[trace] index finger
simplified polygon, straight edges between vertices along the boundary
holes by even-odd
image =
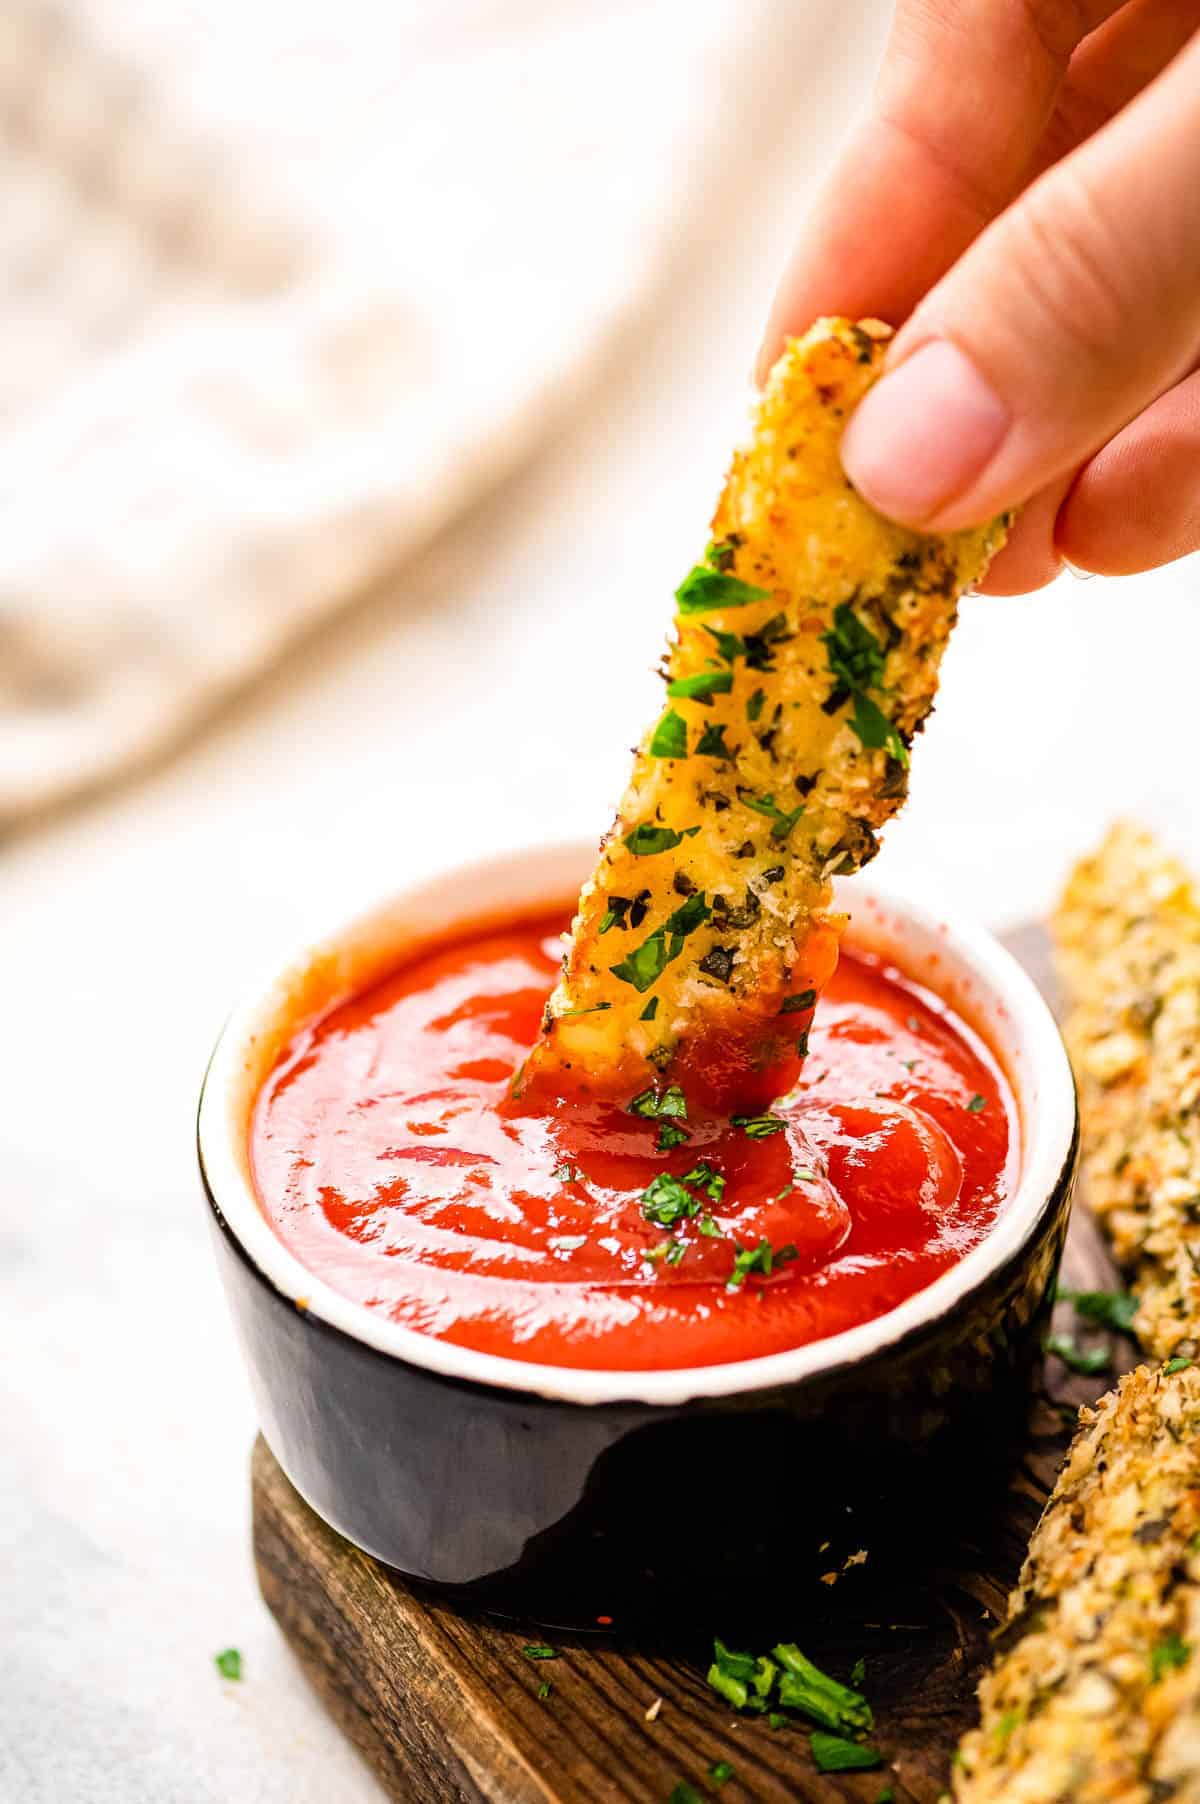
[[[1084,37],[1119,9],[1122,0],[900,0],[870,110],[819,196],[776,294],[759,359],[760,381],[787,339],[824,314],[875,315],[898,325],[1020,187],[1073,52]]]

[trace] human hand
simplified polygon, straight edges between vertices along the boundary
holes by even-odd
[[[1200,40],[1200,0],[900,0],[870,113],[846,149],[810,218],[774,301],[760,357],[765,371],[787,337],[823,314],[876,315],[900,326],[883,379],[861,404],[842,441],[847,475],[879,510],[919,529],[950,530],[980,523],[1003,508],[1025,506],[984,587],[994,593],[1024,592],[1050,581],[1062,563],[1113,574],[1150,568],[1200,548]]]

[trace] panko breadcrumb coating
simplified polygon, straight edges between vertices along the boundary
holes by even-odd
[[[962,1804],[1194,1804],[1200,1795],[1200,1367],[1188,1364],[1178,1370],[1137,1368],[1081,1420],[1083,1425],[1034,1536],[1010,1609],[1000,1656],[980,1685],[981,1726],[964,1737],[954,1769],[954,1797]]]
[[[857,869],[877,851],[877,832],[906,795],[910,744],[933,704],[939,662],[963,591],[978,580],[1003,536],[1002,525],[944,536],[921,536],[882,519],[854,491],[840,466],[839,445],[848,417],[881,370],[891,329],[875,321],[824,320],[787,348],[768,379],[750,445],[736,455],[715,516],[708,553],[680,587],[662,714],[642,740],[617,819],[582,893],[561,980],[548,1003],[543,1032],[519,1079],[519,1090],[630,1095],[650,1084],[678,1082],[702,1105],[765,1104],[789,1087],[798,1069],[815,996],[834,968],[842,920],[829,915],[832,876]]]
[[[1200,904],[1188,872],[1146,830],[1122,824],[1112,829],[1095,855],[1081,862],[1071,876],[1053,921],[1057,960],[1068,992],[1069,1011],[1064,1032],[1080,1091],[1083,1189],[1139,1302],[1133,1328],[1144,1350],[1159,1359],[1200,1348],[1200,962]]]

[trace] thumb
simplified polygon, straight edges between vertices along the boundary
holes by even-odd
[[[895,341],[884,377],[861,403],[843,438],[843,463],[854,485],[882,512],[915,527],[948,531],[978,524],[1073,470],[1191,368],[1200,348],[1200,37],[1121,115],[1035,183],[987,229],[922,303]]]

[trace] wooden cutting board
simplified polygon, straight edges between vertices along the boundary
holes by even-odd
[[[943,1794],[957,1738],[972,1720],[974,1685],[1029,1536],[1067,1447],[1076,1407],[1100,1395],[1112,1380],[1073,1378],[1052,1358],[1033,1406],[1024,1458],[982,1499],[962,1472],[946,1471],[943,1482],[964,1497],[952,1530],[919,1556],[848,1570],[784,1623],[766,1600],[748,1600],[745,1621],[699,1625],[703,1599],[690,1625],[661,1624],[632,1638],[547,1632],[465,1612],[414,1587],[337,1536],[299,1499],[260,1438],[252,1462],[254,1555],[262,1594],[325,1704],[368,1759],[391,1797],[406,1804],[597,1804],[665,1804],[681,1779],[728,1804],[745,1800],[874,1803],[889,1785],[896,1804],[933,1804]],[[877,1772],[821,1776],[798,1720],[772,1731],[765,1719],[738,1718],[704,1683],[713,1633],[758,1652],[783,1636],[843,1680],[860,1657],[885,1765]],[[1075,1212],[1063,1276],[1072,1288],[1113,1288],[1114,1272],[1089,1217]],[[1010,947],[1048,988],[1045,937],[1035,928],[1010,937]],[[522,1649],[550,1641],[558,1658],[532,1662]],[[708,1770],[724,1760],[735,1774],[718,1788]],[[1114,1347],[1114,1369],[1131,1364],[1124,1344]],[[754,1640],[753,1616],[764,1611],[763,1640]],[[1060,1305],[1064,1330],[1072,1326],[1069,1306]]]

